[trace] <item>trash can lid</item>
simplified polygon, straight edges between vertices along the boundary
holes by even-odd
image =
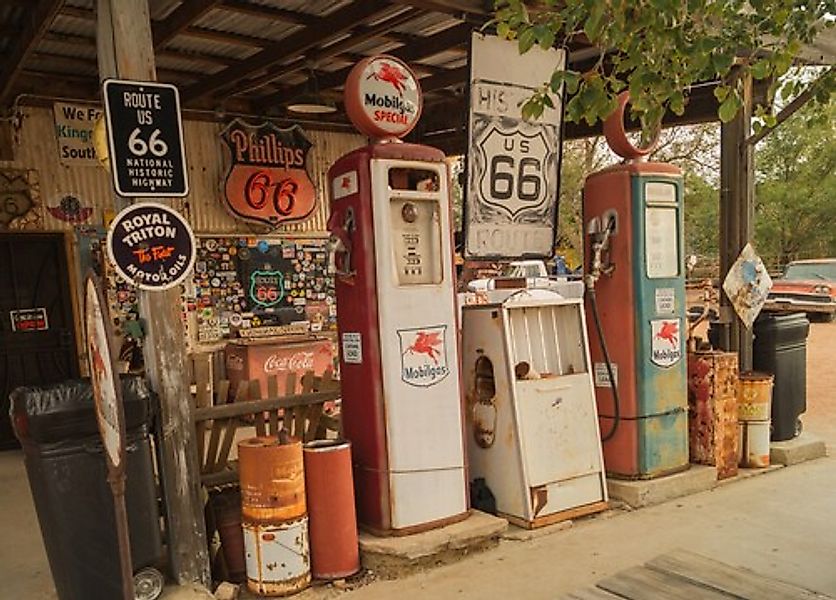
[[[10,413],[17,437],[22,441],[29,440],[41,443],[52,442],[98,434],[92,387],[89,379],[77,379],[44,386],[26,386],[15,389],[10,396]],[[130,430],[149,423],[151,419],[152,393],[145,379],[135,375],[120,375],[126,429]]]

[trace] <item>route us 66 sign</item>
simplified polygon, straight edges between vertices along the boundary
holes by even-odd
[[[111,170],[115,191],[123,197],[185,197],[188,193],[188,184],[178,90],[174,85],[151,82],[129,81],[109,79],[103,83],[103,91]]]
[[[541,84],[549,79],[553,70],[565,65],[565,51],[534,48],[522,58],[518,54],[515,42],[474,32],[472,37],[471,50],[468,180],[464,217],[465,256],[475,258],[511,258],[525,256],[551,257],[556,233],[562,106],[558,97],[555,108],[547,108],[540,120],[526,121],[521,117],[521,107]]]

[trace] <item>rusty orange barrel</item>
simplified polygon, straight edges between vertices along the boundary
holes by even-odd
[[[304,445],[304,461],[307,502],[310,521],[312,575],[319,579],[339,579],[353,574],[359,570],[359,556],[350,442],[343,440],[318,440]]]
[[[246,559],[247,583],[249,590],[259,595],[276,596],[288,595],[300,591],[309,585],[311,576],[308,537],[308,521],[306,509],[302,446],[300,442],[281,444],[276,437],[256,437],[239,442],[238,447],[242,521]]]

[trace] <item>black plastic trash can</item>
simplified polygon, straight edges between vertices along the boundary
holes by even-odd
[[[806,355],[809,321],[804,313],[778,313],[762,312],[754,323],[753,368],[757,371],[774,374],[774,383],[772,405],[772,441],[783,441],[792,439],[801,432],[800,415],[806,411]]]
[[[121,577],[112,494],[106,480],[107,471],[104,451],[99,438],[89,380],[73,380],[49,386],[17,388],[12,394],[10,413],[16,434],[23,447],[27,474],[56,590],[60,600],[112,600],[121,598]],[[152,396],[143,378],[126,376],[121,379],[126,425],[126,500],[134,571],[159,563],[163,552],[149,432],[152,413]]]

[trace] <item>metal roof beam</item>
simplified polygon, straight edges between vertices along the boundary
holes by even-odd
[[[31,3],[20,26],[20,32],[16,40],[0,60],[0,106],[5,105],[12,91],[16,79],[22,69],[23,63],[36,46],[46,32],[63,5],[64,0],[37,0]]]

